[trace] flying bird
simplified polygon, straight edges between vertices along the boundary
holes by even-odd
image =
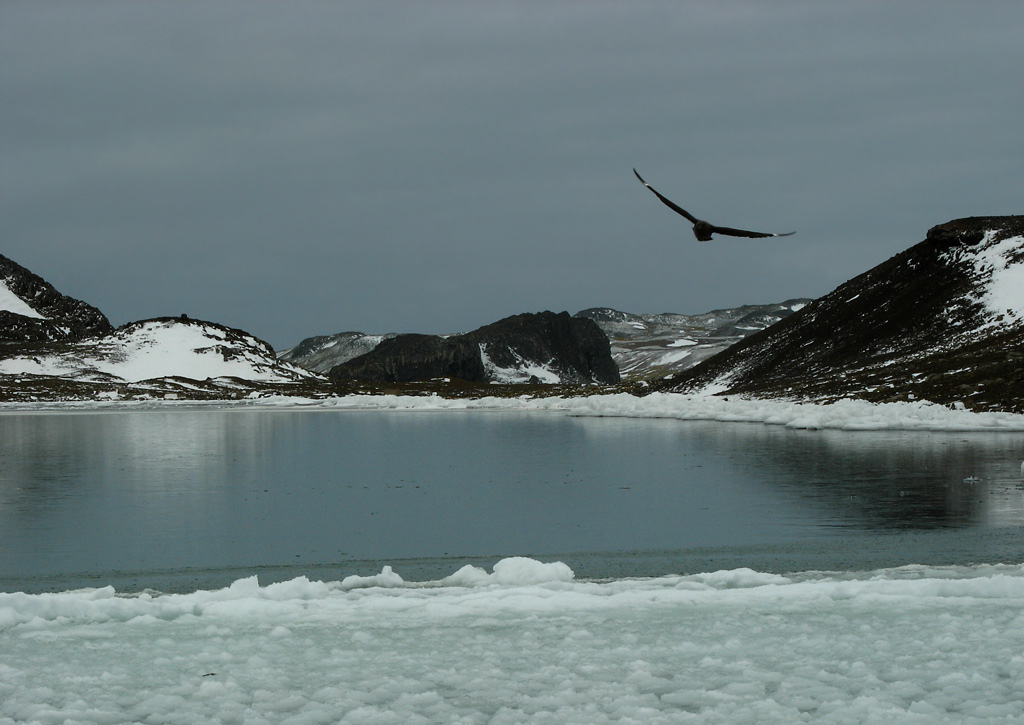
[[[753,238],[775,237],[790,236],[796,232],[780,233],[770,233],[750,231],[717,226],[705,221],[698,219],[682,208],[661,194],[646,182],[634,168],[634,173],[641,183],[657,196],[660,201],[671,209],[684,217],[693,224],[693,232],[697,240],[701,242],[711,241],[713,234]]]

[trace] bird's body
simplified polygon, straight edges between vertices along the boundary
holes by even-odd
[[[752,238],[776,237],[789,236],[796,232],[780,233],[770,233],[750,231],[726,227],[717,226],[705,221],[698,219],[682,208],[661,194],[647,183],[634,168],[634,173],[641,183],[657,196],[660,201],[674,211],[689,220],[693,225],[693,233],[699,242],[711,241],[713,234]]]

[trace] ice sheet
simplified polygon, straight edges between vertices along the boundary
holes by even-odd
[[[809,573],[781,576],[741,569],[690,576],[598,582],[573,580],[565,565],[520,560],[434,582],[408,583],[393,571],[387,587],[295,580],[261,587],[254,576],[219,591],[121,596],[109,588],[40,595],[0,594],[0,722],[193,722],[514,723],[843,722],[986,722],[1024,718],[1024,567],[1016,565],[937,568],[915,567],[860,573]]]

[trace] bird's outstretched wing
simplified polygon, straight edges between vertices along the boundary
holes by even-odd
[[[696,224],[699,220],[682,208],[661,194],[647,183],[634,168],[633,170],[636,177],[668,207],[674,211],[688,219],[692,223]]]
[[[752,238],[779,237],[789,236],[795,234],[795,231],[786,233],[767,233],[743,230],[725,227],[713,226],[712,233],[731,236]]]

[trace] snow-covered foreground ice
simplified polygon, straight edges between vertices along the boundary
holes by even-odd
[[[118,595],[110,588],[52,594],[0,594],[0,721],[5,722],[488,723],[831,722],[1019,722],[1024,716],[1024,567],[1011,565],[944,568],[909,567],[861,574],[811,573],[781,577],[744,569],[689,576],[598,582],[574,580],[567,566],[511,558],[497,563],[493,574],[468,567],[441,581],[415,584],[386,568],[378,577],[351,577],[332,584],[301,579],[260,587],[255,578],[239,580],[226,589],[179,595]]]

